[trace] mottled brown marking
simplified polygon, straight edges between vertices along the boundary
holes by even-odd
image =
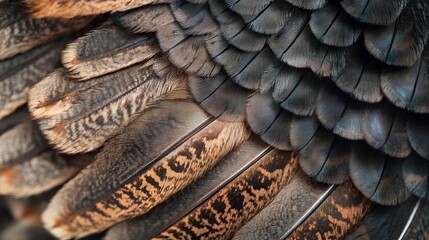
[[[311,216],[292,233],[287,239],[315,239],[340,239],[346,236],[349,232],[368,212],[371,208],[371,202],[362,195],[353,185],[350,181],[337,187],[334,191]]]
[[[67,212],[62,209],[56,209],[50,206],[49,211],[44,213],[43,219],[48,228],[58,237],[81,237],[105,229],[117,222],[135,216],[143,214],[178,191],[185,187],[207,171],[237,145],[249,137],[250,133],[245,124],[241,122],[231,123],[216,121],[195,135],[148,169],[136,176],[131,181],[103,199],[93,204],[90,208],[75,212]]]
[[[276,150],[273,150],[256,163],[256,164],[247,170],[232,182],[191,213],[172,226],[167,230],[159,235],[156,239],[227,239],[245,223],[269,203],[283,186],[287,184],[293,177],[298,167],[298,162],[297,158],[293,158],[290,153]]]

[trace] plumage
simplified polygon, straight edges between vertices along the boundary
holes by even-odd
[[[63,65],[67,68],[68,72],[67,76],[81,80],[85,80],[114,72],[137,63],[142,62],[151,58],[160,51],[153,36],[149,35],[138,35],[130,34],[119,28],[111,23],[105,23],[99,28],[69,44],[63,51],[62,60]]]
[[[364,36],[365,40],[365,44],[369,52],[379,60],[389,65],[402,66],[412,66],[420,56],[426,44],[428,34],[427,23],[429,16],[429,4],[427,1],[417,0],[410,0],[403,12],[393,24],[383,27],[372,26],[365,30]],[[400,0],[398,1],[394,1],[391,3],[395,4],[395,2],[401,7],[404,1]],[[381,1],[373,1],[376,2],[383,2]]]
[[[429,159],[429,140],[427,137],[429,133],[429,128],[427,124],[429,120],[429,117],[426,115],[413,115],[409,116],[406,127],[406,130],[409,142],[412,148],[421,156],[426,159]]]
[[[348,53],[346,57],[345,69],[342,73],[332,79],[336,86],[346,93],[357,100],[364,102],[372,103],[381,102],[383,95],[380,84],[382,65],[367,53],[358,47],[362,47],[360,43],[357,43]]]
[[[323,237],[327,239],[334,238],[343,238],[366,214],[370,209],[372,203],[362,196],[357,189],[351,187],[351,182],[346,182],[336,188],[328,198],[322,203],[318,209],[311,214],[300,226],[284,238],[297,239],[307,239],[316,236]],[[311,226],[319,226],[316,228]]]
[[[55,39],[56,38],[69,34],[86,26],[93,18],[88,17],[65,20],[58,19],[54,20],[50,19],[30,19],[25,13],[25,5],[19,2],[11,0],[5,0],[0,3],[0,11],[7,11],[16,13],[13,19],[8,18],[8,21],[2,21],[0,28],[0,61],[5,59],[27,51],[39,45]],[[11,15],[5,15],[6,18]]]
[[[377,104],[367,106],[364,113],[362,124],[362,130],[364,138],[369,145],[376,149],[378,149],[387,154],[394,157],[403,158],[407,157],[411,152],[411,148],[406,133],[406,120],[405,112],[395,108],[387,102],[385,101]]]
[[[420,113],[429,113],[429,93],[427,89],[429,88],[428,65],[429,49],[425,49],[420,57],[412,66],[403,68],[393,67],[385,67],[382,72],[380,80],[382,90],[384,94],[392,103],[401,108]]]
[[[274,150],[261,158],[255,165],[243,172],[240,176],[230,183],[202,205],[181,220],[153,239],[178,238],[229,238],[240,226],[243,223],[252,217],[270,202],[271,197],[275,195],[281,188],[291,180],[297,168],[297,161],[288,153]]]
[[[212,115],[220,119],[233,121],[240,120],[245,120],[246,117],[245,112],[245,107],[248,97],[252,93],[249,91],[241,88],[237,85],[223,73],[221,73],[216,76],[211,78],[202,78],[195,76],[190,77],[189,82],[189,88],[195,100],[208,112]]]
[[[389,157],[375,150],[369,148],[363,144],[355,144],[353,150],[350,160],[350,177],[355,185],[365,196],[371,200],[384,205],[395,205],[404,201],[409,197],[410,193],[402,177],[401,171],[404,160]]]
[[[412,193],[419,197],[424,199],[428,199],[429,194],[428,179],[428,168],[429,166],[426,160],[422,159],[415,154],[408,156],[403,165],[402,171],[404,180],[407,187]]]
[[[362,32],[362,27],[358,24],[349,16],[344,12],[343,12],[339,6],[334,3],[330,3],[332,4],[328,4],[321,9],[313,12],[310,19],[309,24],[312,32],[319,41],[327,45],[341,47],[346,47],[350,46],[356,42]]]
[[[66,77],[61,69],[56,71],[32,88],[30,95],[31,101],[29,105],[35,119],[39,120],[38,124],[50,142],[63,152],[74,153],[91,151],[99,147],[113,134],[117,131],[119,126],[126,123],[135,113],[144,109],[155,101],[163,97],[182,98],[181,94],[174,95],[175,90],[179,90],[185,88],[186,78],[181,73],[169,67],[169,63],[163,58],[156,56],[146,62],[80,83]]]
[[[284,110],[276,103],[273,100],[269,95],[255,94],[250,98],[246,108],[247,120],[249,125],[253,132],[260,136],[264,141],[282,150],[288,150],[292,149],[289,138],[289,126],[292,119],[292,114]]]
[[[120,238],[127,239],[149,239],[158,235],[172,225],[179,219],[185,216],[202,204],[241,174],[249,168],[256,164],[260,159],[271,151],[269,146],[262,143],[256,136],[252,136],[241,145],[233,150],[216,165],[199,179],[164,202],[155,207],[146,214],[127,222],[124,222],[111,228],[106,235],[105,240],[112,240]]]
[[[27,94],[31,86],[33,85],[50,73],[58,66],[58,59],[61,51],[65,46],[67,39],[62,39],[64,40],[56,41],[40,46],[26,53],[21,54],[9,59],[0,62],[0,89],[4,90],[0,94],[0,119],[12,113],[21,106],[27,102]]]
[[[311,0],[307,1],[285,0],[204,0],[84,1],[80,0],[24,1],[0,0],[0,176],[0,199],[0,239],[11,234],[28,239],[41,233],[40,238],[129,239],[169,238],[208,239],[304,239],[383,238],[386,232],[391,238],[424,239],[427,235],[428,156],[427,65],[427,23],[429,4],[424,0]],[[11,197],[24,198],[14,202]],[[40,206],[37,197],[45,202]]]
[[[345,0],[340,2],[345,11],[352,16],[358,20],[362,22],[367,23],[378,25],[386,25],[394,22],[401,13],[403,9],[407,4],[410,0],[393,0],[389,1],[377,0],[369,0],[361,1],[349,0]]]
[[[344,138],[354,140],[363,139],[363,134],[362,132],[363,128],[361,120],[363,119],[365,109],[363,104],[348,97],[344,93],[340,91],[330,82],[326,82],[320,90],[316,103],[316,113],[319,120],[327,129]]]
[[[357,239],[401,239],[407,231],[409,227],[409,221],[411,221],[415,218],[415,214],[421,202],[415,198],[411,198],[398,206],[391,207],[376,205],[367,216],[346,239],[350,240]]]
[[[290,126],[290,137],[292,146],[299,150],[299,160],[302,170],[311,177],[321,182],[333,184],[338,184],[344,182],[348,177],[349,160],[351,153],[351,146],[350,142],[331,133],[322,127],[316,119],[309,117],[294,117]]]
[[[116,136],[109,140],[96,157],[94,163],[89,166],[75,178],[67,183],[53,199],[43,215],[43,220],[46,226],[59,238],[70,237],[81,237],[108,228],[119,220],[143,214],[178,191],[182,189],[211,168],[234,147],[250,136],[249,132],[242,122],[228,123],[210,119],[197,107],[192,103],[171,102],[159,103],[158,108],[150,108],[138,117]],[[170,136],[164,134],[165,138],[152,138],[161,131],[176,131]],[[88,194],[75,195],[75,192],[84,189],[89,189]],[[158,119],[155,123],[149,120],[154,117]]]
[[[270,204],[266,207],[245,225],[234,235],[233,239],[280,239],[286,236],[297,227],[310,215],[315,211],[326,198],[330,195],[335,188],[333,185],[316,184],[302,172],[298,171],[295,175],[291,182],[280,191]]]
[[[267,71],[265,76],[267,77],[273,78],[272,85],[274,85],[272,95],[275,101],[279,103],[283,108],[297,115],[307,116],[312,114],[314,112],[318,94],[324,79],[316,76],[312,71],[292,68],[284,64],[281,69],[273,68]]]

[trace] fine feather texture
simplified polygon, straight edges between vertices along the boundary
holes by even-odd
[[[284,26],[280,32],[269,39],[268,44],[277,57],[286,63],[294,67],[299,68],[308,67],[317,74],[323,76],[336,76],[342,72],[345,66],[345,52],[342,48],[330,47],[319,42],[311,31],[309,24],[310,15],[293,9],[288,15],[287,21],[296,22],[296,24],[289,26]]]
[[[126,123],[131,118],[133,114],[142,110],[155,101],[171,97],[179,99],[184,98],[179,94],[174,94],[175,90],[185,89],[186,77],[176,69],[168,65],[169,63],[163,58],[156,56],[146,62],[106,75],[82,82],[77,82],[72,79],[65,78],[62,70],[58,70],[34,86],[30,92],[31,100],[29,104],[33,117],[38,120],[39,125],[49,142],[62,152],[73,153],[92,151],[100,146],[117,131],[118,127]]]
[[[405,162],[403,166],[402,171],[405,183],[408,188],[412,193],[421,198],[428,199],[429,197],[428,177],[429,169],[429,165],[427,161],[418,157],[416,154],[413,154],[408,157]]]
[[[75,175],[80,169],[79,167],[70,163],[67,159],[51,150],[39,131],[35,125],[27,120],[22,121],[19,115],[12,115],[18,124],[0,135],[0,195],[11,195],[21,197],[25,197],[41,193],[53,188],[61,184]]]
[[[249,125],[253,132],[259,135],[266,142],[280,149],[287,150],[291,150],[292,147],[289,140],[289,126],[293,115],[280,107],[271,97],[270,95],[255,94],[250,98],[246,108],[247,120]]]
[[[299,161],[301,167],[305,173],[319,181],[332,184],[336,183],[337,184],[344,182],[348,177],[349,160],[351,153],[351,143],[348,141],[331,133],[322,127],[318,121],[314,118],[308,117],[294,117],[290,126],[290,135],[291,143],[295,148],[299,150]]]
[[[427,232],[427,228],[429,225],[429,205],[426,201],[421,201],[418,207],[415,212],[415,216],[411,222],[409,227],[407,231],[403,234],[403,239],[425,239],[429,237],[429,233]]]
[[[366,239],[371,240],[384,239],[388,240],[401,239],[403,232],[407,231],[409,226],[408,222],[413,220],[415,216],[415,211],[420,202],[415,198],[411,198],[398,206],[390,207],[376,205],[371,211],[347,237],[346,240]]]
[[[151,34],[138,35],[130,34],[117,27],[111,23],[107,22],[100,27],[84,36],[79,38],[64,49],[62,57],[62,63],[67,68],[69,77],[76,78],[80,80],[85,80],[110,73],[143,61],[149,59],[159,52],[160,50],[156,43],[156,39]]]
[[[334,190],[334,186],[325,185],[314,182],[302,172],[298,171],[295,175],[291,182],[280,191],[270,204],[266,207],[245,225],[234,235],[233,239],[280,239],[292,231],[304,221],[306,217],[312,214],[329,195]]]
[[[75,178],[67,183],[53,199],[43,215],[43,220],[47,228],[58,237],[80,237],[103,230],[117,222],[135,216],[143,214],[189,184],[207,171],[233,148],[249,137],[249,132],[242,122],[234,123],[229,123],[218,121],[205,121],[208,117],[192,103],[167,101],[154,106],[141,114],[119,134],[110,140],[96,157],[95,162],[88,167]],[[88,194],[76,195],[75,191],[90,189]],[[157,122],[151,122],[152,118],[157,118]],[[176,137],[167,135],[167,131]],[[159,133],[159,137],[152,137]]]
[[[368,105],[365,110],[362,121],[362,131],[364,138],[369,145],[376,149],[378,149],[392,157],[403,158],[407,157],[411,152],[411,148],[407,136],[405,127],[407,119],[404,111],[393,107],[390,103],[384,101],[377,104]]]
[[[410,0],[410,2],[396,22],[381,28],[373,26],[365,30],[365,44],[369,52],[378,59],[386,64],[398,66],[412,66],[420,56],[427,42],[429,30],[428,31],[427,25],[429,18],[429,2],[422,0]],[[379,0],[376,2],[383,2]]]
[[[233,150],[211,169],[199,179],[181,191],[175,194],[167,200],[155,207],[146,214],[133,220],[121,223],[111,228],[106,235],[105,240],[114,240],[120,238],[126,240],[139,239],[143,240],[155,237],[172,225],[179,219],[187,215],[195,208],[202,204],[208,199],[223,188],[228,184],[258,161],[262,157],[270,151],[270,147],[262,143],[260,139],[253,135],[250,139],[245,141],[239,146]]]
[[[274,87],[272,94],[274,100],[280,104],[285,109],[297,115],[309,116],[314,112],[318,94],[320,87],[324,81],[324,79],[317,77],[312,71],[308,70],[295,69],[284,64],[281,68],[273,68],[268,70],[264,76],[267,78],[272,78],[272,80]]]
[[[420,113],[429,113],[429,71],[429,47],[427,46],[423,52],[421,57],[410,67],[403,68],[393,67],[384,67],[381,77],[381,86],[384,94],[392,103],[401,108]]]
[[[411,147],[422,157],[429,160],[429,141],[428,137],[429,131],[429,124],[428,126],[429,119],[428,115],[411,115],[408,119],[406,127],[406,130]]]
[[[326,82],[320,90],[316,103],[316,113],[319,120],[327,129],[338,135],[347,139],[354,140],[363,139],[362,126],[362,120],[365,108],[363,104],[348,97],[330,82]]]
[[[358,20],[362,22],[374,24],[379,25],[386,25],[391,23],[395,21],[409,1],[410,0],[392,0],[388,1],[380,0],[369,0],[363,1],[345,0],[340,2],[345,11],[352,16]]]
[[[17,2],[8,0],[1,3],[0,10],[11,8],[12,12],[16,12],[17,16],[16,19],[12,19],[9,21],[4,21],[0,26],[0,60],[8,58],[27,51],[37,46],[60,37],[81,29],[90,23],[93,18],[89,17],[79,18],[69,20],[57,19],[33,19],[26,15],[24,7],[19,3],[14,3]]]
[[[0,87],[3,91],[0,92],[0,119],[15,111],[19,107],[27,102],[27,95],[30,87],[39,81],[51,72],[57,67],[60,54],[60,52],[68,41],[66,38],[65,40],[57,41],[43,45],[23,54],[18,55],[12,58],[6,60],[0,61]]]
[[[380,85],[380,76],[382,68],[382,65],[367,53],[361,50],[362,46],[360,42],[350,50],[346,58],[346,66],[343,72],[336,77],[332,78],[332,80],[340,89],[354,98],[360,101],[371,103],[375,103],[382,100],[383,96]]]
[[[60,68],[36,85],[30,93],[29,104],[33,116],[51,145],[62,151],[75,154],[95,150],[99,153],[94,164],[86,167],[72,159],[64,158],[64,167],[86,168],[57,193],[44,216],[45,226],[59,237],[80,237],[104,230],[122,221],[144,214],[137,225],[123,223],[111,238],[214,238],[229,238],[253,216],[252,222],[236,237],[267,238],[273,231],[278,238],[307,239],[317,237],[329,239],[343,238],[367,216],[372,201],[385,205],[400,204],[412,194],[427,198],[427,88],[426,73],[427,3],[423,0],[354,0],[350,1],[242,0],[209,1],[201,0],[143,1],[109,1],[53,0],[45,5],[51,16],[60,15],[65,18],[99,12],[117,12],[96,19],[84,35],[67,48]],[[8,183],[13,191],[31,186],[27,192],[48,190],[34,185],[43,182],[48,186],[62,160],[52,168],[38,157],[52,150],[42,141],[47,147],[33,158],[21,157],[6,166],[26,173],[23,180]],[[22,12],[13,15],[1,5],[12,0],[0,0],[0,30],[26,18]],[[409,231],[403,230],[400,237],[410,233],[425,236],[427,220],[409,220]],[[26,137],[4,138],[4,148],[11,152],[31,146],[31,142],[19,143]],[[250,147],[243,142],[250,134],[246,124],[271,146],[258,142]],[[286,153],[274,148],[296,151],[287,174],[283,174]],[[1,135],[13,130],[15,117],[0,121]],[[298,166],[309,181],[288,183]],[[341,185],[319,192],[314,181]],[[193,181],[217,178],[219,182],[213,185]],[[188,88],[196,101],[212,118],[190,101]],[[236,164],[221,171],[222,159]],[[306,200],[306,211],[293,208]],[[8,102],[7,88],[0,88],[0,92]],[[192,191],[198,184],[203,187],[199,195]],[[290,213],[295,217],[280,216],[275,213]],[[0,74],[9,67],[0,63]],[[267,160],[272,167],[257,165]],[[16,81],[13,86],[23,84],[20,79],[13,77]],[[66,21],[55,19],[44,19],[36,21]],[[233,146],[250,148],[235,151]],[[102,233],[91,238],[98,239],[105,237]],[[54,7],[57,2],[65,2],[63,6]],[[53,56],[46,66],[57,60]],[[100,29],[88,30],[101,24]]]
[[[291,180],[297,169],[297,159],[293,157],[290,153],[273,150],[267,154],[255,164],[207,201],[188,215],[169,228],[154,239],[177,238],[194,238],[198,239],[205,238],[230,238],[232,235],[240,226],[251,218],[270,202],[271,198],[275,196],[280,190],[285,185]]]
[[[402,177],[402,166],[404,162],[404,159],[396,159],[385,155],[362,144],[354,144],[349,168],[350,176],[356,186],[366,197],[375,202],[385,205],[395,205],[404,201],[409,197],[410,193]]]
[[[283,239],[287,238],[294,239],[308,239],[317,236],[323,236],[327,239],[344,238],[348,233],[366,214],[370,209],[372,204],[355,188],[353,187],[351,182],[349,181],[338,186],[320,206],[293,232],[283,237]]]
[[[200,78],[192,75],[189,79],[189,88],[195,100],[208,112],[212,115],[222,120],[237,121],[237,120],[242,121],[246,118],[245,112],[247,99],[251,92],[238,86],[223,73],[211,78]]]
[[[319,41],[327,45],[341,47],[346,47],[350,46],[356,42],[362,32],[361,26],[357,23],[345,13],[342,10],[339,6],[334,3],[330,3],[323,7],[323,8],[312,13],[309,23],[312,32]]]

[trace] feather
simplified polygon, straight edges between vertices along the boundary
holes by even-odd
[[[49,149],[46,142],[37,128],[34,124],[27,120],[18,124],[4,133],[0,137],[0,194],[5,195],[11,195],[21,197],[25,197],[41,193],[53,188],[61,184],[75,175],[80,169],[77,165],[71,164],[68,160]],[[14,116],[16,121],[22,121]]]
[[[265,70],[269,69],[279,64],[276,58],[268,47],[264,47],[261,51],[253,53],[254,52],[244,52],[228,44],[224,38],[221,35],[215,34],[208,38],[206,43],[209,53],[216,62],[222,65],[228,75],[239,85],[248,89],[258,89],[261,85],[260,79],[263,77]]]
[[[429,119],[428,115],[410,115],[407,122],[406,129],[407,134],[409,142],[412,148],[422,157],[429,160],[429,138],[428,140],[429,132],[429,124],[428,126]]]
[[[211,59],[207,50],[205,46],[205,40],[201,37],[190,37],[176,45],[168,51],[168,56],[170,61],[177,67],[181,69],[190,74],[194,74],[200,76],[212,77],[219,73],[221,66],[217,64]]]
[[[292,157],[290,153],[273,150],[262,158],[256,163],[199,207],[155,238],[153,239],[169,239],[173,238],[184,239],[188,238],[195,239],[207,238],[211,239],[220,238],[230,238],[235,231],[256,214],[271,201],[284,185],[288,184],[294,175],[297,169],[297,163],[296,158]]]
[[[409,221],[414,219],[415,215],[415,210],[418,206],[420,202],[415,198],[411,198],[398,206],[391,207],[376,205],[369,213],[347,237],[346,240],[365,239],[371,240],[372,239],[376,240],[381,239],[389,240],[400,239],[402,234],[407,231]]]
[[[156,56],[146,62],[106,75],[82,82],[77,82],[72,79],[65,78],[61,70],[56,71],[34,86],[31,90],[29,107],[34,118],[38,120],[39,126],[51,144],[61,151],[71,154],[91,151],[101,146],[108,139],[117,132],[119,126],[127,123],[133,114],[142,110],[155,101],[171,97],[179,99],[184,98],[179,94],[173,95],[177,91],[186,87],[186,78],[182,73],[171,67],[165,59]]]
[[[345,66],[345,52],[343,48],[330,47],[319,42],[311,31],[309,24],[310,15],[306,12],[292,8],[294,10],[288,10],[286,22],[292,22],[295,24],[284,26],[280,32],[269,39],[268,44],[276,56],[284,62],[296,68],[310,68],[317,74],[321,76],[335,76],[341,73]]]
[[[410,2],[396,22],[384,27],[373,26],[366,29],[364,35],[366,47],[371,54],[384,63],[397,66],[412,66],[420,56],[426,44],[428,36],[429,30],[426,26],[427,26],[429,18],[429,2],[418,0],[410,0]],[[377,10],[375,14],[380,15]],[[386,2],[381,0],[378,2]]]
[[[250,18],[246,16],[244,19],[247,24],[248,28],[258,33],[269,35],[278,33],[283,27],[286,23],[286,13],[285,9],[290,6],[283,1],[279,0],[275,0],[275,1],[269,4],[262,12],[255,16],[250,17]]]
[[[330,3],[325,6],[319,10],[313,12],[310,19],[309,24],[312,32],[318,40],[327,45],[339,47],[346,47],[350,46],[356,42],[362,32],[362,27],[357,23],[349,16],[345,13],[342,10],[339,6],[334,3]]]
[[[0,61],[0,89],[3,89],[0,93],[0,119],[10,114],[27,102],[27,95],[30,87],[45,77],[57,67],[60,56],[60,52],[68,40],[63,39],[63,40],[46,44],[27,52],[6,60]]]
[[[15,1],[6,0],[0,3],[0,11],[4,11],[5,8],[17,14],[16,19],[12,19],[4,21],[0,24],[0,61],[5,59],[27,51],[37,46],[81,29],[91,22],[93,18],[79,18],[70,20],[54,19],[33,19],[24,14],[25,8],[19,3],[14,3]]]
[[[170,9],[169,5],[165,4],[161,4],[157,5],[149,5],[123,12],[112,14],[112,18],[114,22],[122,28],[123,28],[134,33],[140,33],[155,32],[161,27],[169,24],[174,22],[175,18]]]
[[[406,232],[402,234],[400,239],[415,239],[422,240],[427,239],[429,238],[429,234],[427,230],[429,225],[429,206],[427,202],[428,201],[420,201],[419,206],[418,205],[414,212],[415,216],[409,223],[409,227]]]
[[[270,151],[270,147],[262,142],[254,135],[250,139],[245,141],[231,152],[210,170],[199,179],[181,191],[175,194],[164,202],[158,205],[144,215],[129,221],[121,223],[111,228],[106,235],[105,240],[115,240],[119,238],[126,240],[139,239],[143,240],[155,237],[172,225],[181,218],[185,216],[223,188],[259,160]]]
[[[211,78],[201,78],[194,76],[190,76],[189,81],[189,88],[194,98],[201,106],[203,108],[212,115],[222,120],[237,121],[237,120],[242,121],[246,118],[245,112],[247,99],[251,92],[238,86],[229,78],[224,74],[223,73]]]
[[[18,164],[47,150],[48,149],[48,145],[39,130],[35,124],[28,120],[21,122],[21,119],[17,119],[14,115],[15,119],[15,126],[3,133],[0,137],[0,164],[2,167],[11,166]]]
[[[187,2],[183,0],[173,1],[170,3],[170,7],[174,15],[176,20],[187,34],[194,35],[204,35],[209,34],[213,32],[218,29],[218,27],[209,10],[208,5],[202,4],[194,4]]]
[[[364,115],[365,106],[359,102],[352,99],[335,87],[335,85],[328,81],[324,84],[319,93],[316,103],[316,113],[319,120],[327,129],[344,138],[353,140],[363,139],[362,128],[362,119]]]
[[[381,86],[384,94],[392,103],[401,108],[420,113],[429,113],[429,71],[428,73],[429,65],[429,45],[427,45],[420,58],[417,60],[415,64],[410,67],[384,67],[381,77]]]
[[[262,140],[279,149],[286,150],[292,150],[289,139],[289,125],[293,115],[290,113],[284,110],[276,103],[274,101],[270,95],[266,94],[254,94],[249,100],[246,109],[247,121],[253,132],[260,136]]]
[[[297,115],[308,116],[312,114],[315,108],[318,93],[324,79],[318,77],[310,70],[297,69],[285,65],[278,71],[274,71],[277,69],[271,69],[266,75],[274,75],[274,88],[272,93],[273,99],[277,102],[285,109]]]
[[[248,28],[245,23],[241,20],[239,16],[230,11],[226,10],[216,18],[219,23],[219,28],[221,31],[222,35],[230,44],[239,49],[243,51],[251,52],[260,51],[264,46],[266,42],[266,36],[252,31]],[[250,42],[249,39],[253,39]]]
[[[411,149],[406,132],[406,112],[400,110],[385,101],[376,104],[368,105],[365,110],[362,121],[362,131],[364,138],[369,145],[376,149],[380,150],[384,153],[397,158],[405,158],[411,153]]]
[[[280,239],[285,235],[294,230],[304,221],[306,217],[312,214],[329,195],[335,188],[334,186],[320,184],[313,181],[302,172],[298,171],[289,184],[284,187],[277,195],[272,202],[246,224],[234,235],[233,239]]]
[[[85,80],[107,74],[146,60],[151,58],[160,51],[155,39],[151,34],[139,35],[128,33],[122,30],[118,27],[110,23],[104,23],[102,26],[69,44],[63,52],[62,62],[69,72],[68,76],[74,78],[81,80]]]
[[[351,153],[351,146],[350,142],[337,136],[322,128],[316,119],[309,117],[294,117],[290,127],[290,137],[292,145],[297,149],[300,157],[299,160],[301,168],[305,173],[318,181],[333,184],[338,184],[343,182],[349,177],[348,170],[349,160]]]
[[[371,103],[381,102],[383,96],[380,85],[380,81],[381,69],[383,68],[382,64],[377,61],[361,49],[362,47],[360,43],[356,43],[358,44],[350,50],[346,58],[345,71],[336,77],[332,78],[333,82],[343,91],[352,97],[360,101]]]
[[[200,36],[201,37],[190,36],[176,23],[165,25],[165,26],[159,29],[156,35],[162,51],[168,53],[169,60],[175,65],[189,73],[208,77],[215,76],[222,68],[214,62],[209,56],[209,53],[205,45],[204,37]]]
[[[378,25],[387,25],[393,23],[401,13],[403,9],[407,4],[411,0],[392,0],[388,1],[380,0],[367,0],[363,1],[347,0],[339,1],[345,11],[359,21],[366,23]]]
[[[242,16],[244,18],[250,18],[258,16],[265,9],[273,2],[276,0],[264,0],[260,1],[244,0],[224,0],[228,8]]]
[[[315,237],[313,236],[320,236],[320,238],[331,239],[339,239],[344,238],[351,229],[367,214],[371,207],[371,203],[348,181],[338,186],[316,210],[294,231],[288,235],[283,237],[282,239],[310,239]]]
[[[353,151],[350,159],[349,172],[355,186],[370,200],[383,205],[396,205],[406,200],[410,195],[402,177],[402,164],[404,163],[404,159],[397,159],[387,156],[382,153],[372,149],[363,143],[357,143],[353,145]]]
[[[286,1],[295,6],[301,8],[309,10],[314,10],[322,8],[323,6],[329,2],[329,0],[308,0],[304,1],[298,0],[286,0]]]
[[[415,154],[411,154],[405,161],[402,170],[403,177],[406,185],[409,190],[414,194],[419,197],[425,199],[429,199],[429,188],[428,179],[429,167],[429,163]]]
[[[131,9],[145,5],[161,3],[168,2],[164,0],[114,0],[92,1],[89,2],[85,0],[23,0],[24,3],[29,7],[29,11],[32,12],[33,16],[39,18],[74,18],[78,16],[96,15],[108,12],[114,12],[123,11]]]
[[[143,214],[155,206],[197,179],[212,167],[233,148],[249,137],[249,132],[243,122],[228,123],[210,119],[195,104],[177,101],[165,101],[157,104],[143,112],[132,122],[127,126],[121,129],[119,134],[106,143],[92,164],[64,186],[54,197],[42,216],[45,226],[55,235],[60,238],[71,237],[80,237],[103,230],[120,221]],[[76,196],[76,192],[84,193]]]

